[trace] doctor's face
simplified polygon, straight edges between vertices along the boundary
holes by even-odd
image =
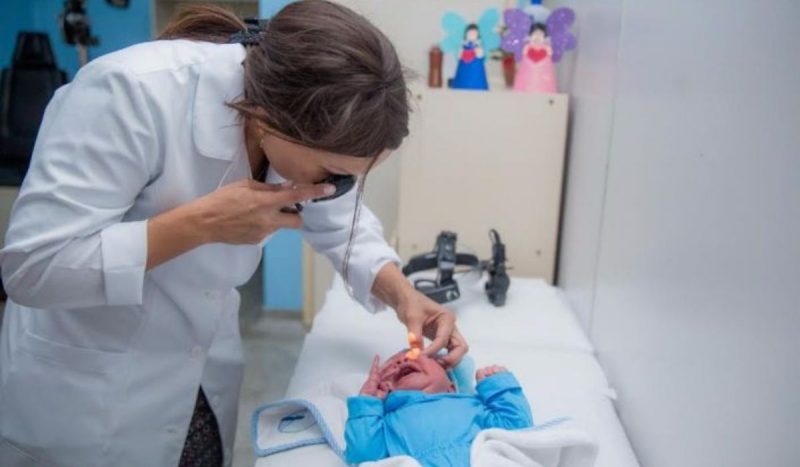
[[[281,176],[296,183],[316,183],[333,174],[359,176],[365,174],[372,162],[372,158],[342,155],[308,147],[288,140],[272,133],[266,133],[261,142],[261,148],[271,167],[275,169]],[[380,154],[374,165],[380,164],[391,152],[387,150]]]

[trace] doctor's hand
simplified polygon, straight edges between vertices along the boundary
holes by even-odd
[[[468,345],[456,326],[454,313],[421,293],[412,287],[407,294],[397,305],[396,310],[398,317],[406,326],[409,332],[417,336],[423,335],[432,341],[422,350],[422,354],[435,358],[440,350],[447,349],[447,354],[438,359],[449,368],[455,367],[461,360],[468,350]]]
[[[328,184],[304,185],[270,185],[247,179],[224,186],[202,197],[151,218],[147,221],[147,271],[190,250],[209,243],[246,244],[257,244],[270,234],[281,228],[299,228],[303,222],[299,214],[282,212],[282,208],[306,201],[327,196],[335,192],[335,187]]]
[[[395,263],[387,263],[379,272],[375,280],[372,290],[373,294],[386,304],[394,308],[400,321],[407,327],[408,331],[416,336],[424,336],[432,341],[428,346],[423,348],[422,353],[428,356],[435,357],[440,350],[447,349],[448,354],[438,359],[448,367],[454,367],[459,363],[468,350],[468,345],[456,326],[456,319],[454,313],[416,290],[408,281]]]
[[[245,244],[256,244],[280,228],[296,229],[301,227],[302,217],[296,213],[281,212],[282,208],[332,194],[335,188],[331,185],[293,185],[289,183],[281,185],[266,184],[246,179],[225,186],[197,200],[198,207],[204,214],[206,234],[210,243]]]

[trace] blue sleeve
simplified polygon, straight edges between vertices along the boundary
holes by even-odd
[[[348,418],[346,423],[345,434],[346,449],[345,454],[347,463],[354,464],[370,461],[376,461],[388,457],[384,431],[383,408],[383,401],[377,398],[366,396],[349,397],[347,401],[348,409]]]
[[[533,420],[529,404],[516,378],[509,372],[501,372],[486,378],[479,382],[476,388],[478,395],[484,403],[485,411],[482,428],[524,429],[533,426]]]

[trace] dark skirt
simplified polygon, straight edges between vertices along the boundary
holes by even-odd
[[[192,417],[180,460],[179,467],[221,467],[223,463],[223,452],[221,438],[216,418],[201,387],[197,396],[195,408]]]

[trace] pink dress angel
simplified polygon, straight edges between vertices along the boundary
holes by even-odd
[[[538,93],[557,93],[557,87],[554,63],[558,61],[565,51],[575,47],[575,38],[569,31],[569,27],[574,21],[574,13],[569,8],[559,8],[550,14],[546,23],[538,23],[529,15],[521,9],[510,9],[505,11],[504,16],[507,29],[503,37],[502,48],[509,52],[513,52],[517,61],[517,71],[513,87],[515,91]]]
[[[518,64],[518,70],[515,77],[513,89],[517,91],[539,93],[557,93],[555,70],[552,59],[552,50],[545,25],[540,23],[534,23],[530,30],[529,38],[523,49],[522,58]]]

